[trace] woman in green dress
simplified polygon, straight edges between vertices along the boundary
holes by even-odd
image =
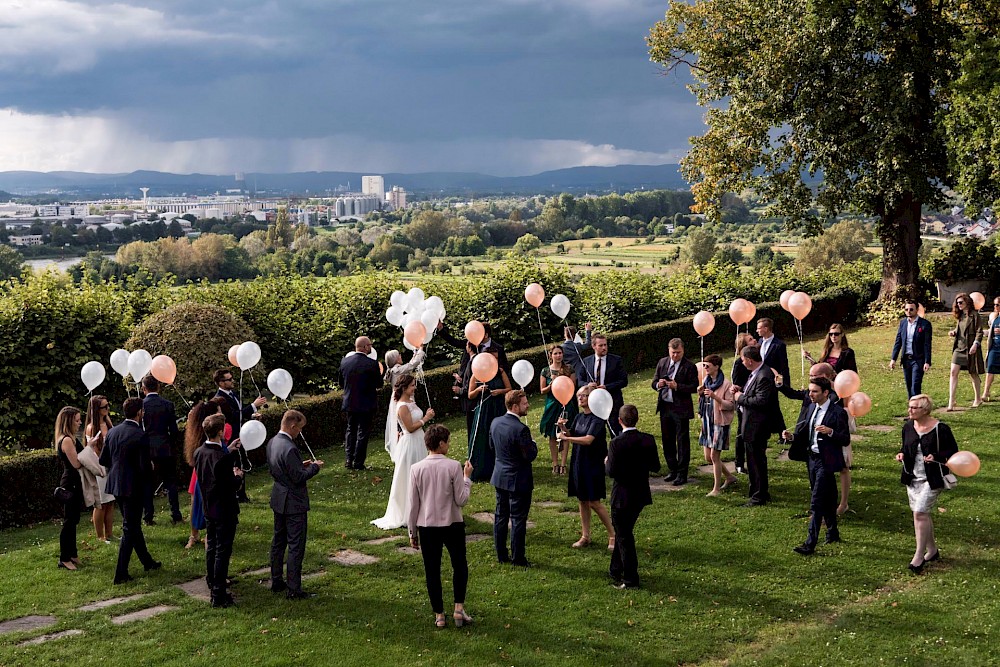
[[[565,475],[567,470],[566,466],[568,450],[556,437],[557,429],[557,422],[563,415],[569,422],[578,412],[575,400],[571,400],[568,405],[564,408],[555,397],[551,391],[552,380],[562,375],[570,378],[574,384],[574,396],[576,389],[576,381],[574,369],[571,365],[564,363],[564,350],[560,347],[555,345],[549,353],[550,364],[540,372],[540,391],[545,397],[545,403],[540,423],[540,433],[549,438],[549,445],[552,464],[552,473],[556,475]]]
[[[512,389],[508,375],[498,363],[498,370],[493,379],[486,383],[481,383],[474,377],[470,378],[468,397],[476,406],[473,415],[473,430],[469,434],[469,459],[474,467],[471,479],[475,482],[490,482],[495,464],[495,453],[489,444],[490,427],[494,419],[505,414],[504,395]],[[498,357],[495,347],[479,354],[491,354]]]
[[[983,332],[979,315],[969,295],[961,293],[954,298],[953,313],[957,323],[955,328],[948,333],[953,339],[953,355],[950,373],[948,411],[952,411],[956,408],[955,397],[959,372],[968,369],[974,389],[974,399],[971,407],[978,407],[980,403],[980,374],[985,373],[984,362],[981,347]]]

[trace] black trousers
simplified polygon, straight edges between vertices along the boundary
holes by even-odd
[[[77,542],[77,528],[79,524],[82,510],[83,499],[81,490],[76,489],[73,498],[64,504],[64,521],[61,528],[59,537],[60,547],[60,562],[66,562],[78,557]]]
[[[839,538],[836,511],[838,500],[837,474],[826,469],[819,455],[810,453],[808,464],[808,469],[812,494],[810,506],[812,514],[808,529],[807,544],[814,547],[817,543],[822,522],[826,522],[828,538]]]
[[[736,428],[732,431],[736,434],[735,439],[735,466],[738,468],[745,469],[746,453],[745,455],[746,449],[743,437],[740,434],[741,431],[740,426],[742,420],[742,416],[737,410],[737,423]]]
[[[532,492],[517,493],[496,488],[496,504],[494,522],[494,542],[498,560],[503,561],[511,560],[515,563],[521,564],[526,562],[525,548],[527,519],[531,503]],[[511,522],[510,535],[510,552],[507,546],[508,522]]]
[[[770,501],[766,450],[770,434],[760,434],[755,441],[745,442],[749,483],[749,502],[756,504],[763,504]]]
[[[158,478],[163,484],[164,488],[167,492],[168,500],[171,511],[171,518],[176,521],[182,520],[182,516],[179,507],[177,472],[175,459],[172,455],[164,457],[156,457],[152,459],[154,470],[154,478]],[[144,501],[144,519],[152,522],[154,515],[154,494],[156,487],[156,482],[151,479],[145,490]]]
[[[148,568],[155,562],[147,548],[142,529],[143,496],[141,492],[135,495],[123,498],[117,498],[123,517],[122,535],[115,576],[115,580],[121,580],[128,576],[128,567],[133,550],[143,566]]]
[[[206,579],[211,592],[212,599],[220,601],[226,598],[227,590],[227,581],[235,534],[238,521],[235,516],[221,519],[206,518]]]
[[[374,413],[370,411],[347,411],[347,426],[345,438],[345,462],[348,467],[359,468],[364,466],[367,454],[368,444]]]
[[[271,575],[272,585],[283,580],[282,574],[285,569],[285,553],[287,547],[287,573],[284,580],[287,584],[289,594],[302,591],[301,580],[302,564],[304,557],[307,534],[307,513],[289,514],[282,514],[274,512],[274,533],[271,548]]]
[[[427,590],[434,613],[439,614],[444,612],[441,576],[441,564],[443,548],[447,548],[453,569],[453,583],[454,603],[464,604],[467,590],[468,576],[465,535],[465,526],[462,521],[444,527],[426,527],[418,526],[421,553],[424,565]]]
[[[611,507],[611,518],[615,533],[615,544],[610,563],[609,574],[613,579],[622,581],[629,586],[638,586],[640,582],[638,572],[638,563],[634,532],[634,528],[643,507],[634,508],[630,507],[622,508]]]
[[[663,450],[668,469],[682,479],[688,479],[690,460],[690,419],[681,416],[667,408],[661,406],[660,420]]]

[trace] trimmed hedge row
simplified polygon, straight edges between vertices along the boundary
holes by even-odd
[[[60,516],[61,508],[52,498],[52,491],[58,482],[59,470],[58,460],[50,449],[0,459],[0,529],[51,519]],[[674,337],[684,339],[689,357],[697,357],[700,346],[688,317],[608,334],[610,351],[622,356],[630,374],[653,367],[666,352],[667,342]],[[341,391],[290,401],[288,407],[302,411],[308,420],[304,433],[313,451],[341,447],[346,424],[341,408]],[[856,294],[836,291],[814,297],[812,312],[802,324],[806,333],[820,330],[833,322],[852,323],[857,321],[862,303]],[[446,367],[426,371],[425,380],[431,403],[440,417],[456,414],[460,407],[452,392],[452,374],[457,367]],[[727,313],[715,313],[716,327],[705,339],[705,350],[726,352],[733,349],[735,328]],[[776,303],[758,305],[757,317],[770,317],[774,320],[777,336],[789,341],[796,339],[793,319]],[[545,349],[539,346],[514,352],[508,355],[510,362],[526,358],[538,371],[546,365]],[[261,420],[272,435],[279,430],[283,406],[274,406],[263,411]],[[377,415],[370,442],[370,452],[381,446],[384,420]],[[255,468],[264,468],[266,450],[262,447],[248,453]],[[384,387],[380,392],[379,415],[384,415],[388,405],[389,387]],[[534,380],[527,389],[529,393],[537,393],[538,383]],[[418,400],[423,404],[428,396],[420,390]]]

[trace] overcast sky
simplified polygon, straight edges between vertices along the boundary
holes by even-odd
[[[702,113],[676,74],[667,76],[647,58],[644,36],[666,10],[667,0],[130,0],[114,3],[91,0],[0,0],[0,170],[68,170],[108,172],[150,169],[184,173],[283,172],[313,170],[388,171],[477,171],[497,175],[519,175],[578,165],[653,164],[676,162],[688,146],[688,136],[702,132]]]

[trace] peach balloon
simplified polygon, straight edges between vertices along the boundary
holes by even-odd
[[[801,321],[808,315],[812,307],[812,301],[808,294],[801,292],[797,292],[788,299],[788,311],[792,314],[794,318]]]
[[[479,381],[483,383],[489,382],[497,375],[498,369],[498,363],[497,359],[493,354],[487,353],[481,353],[474,356],[471,363],[472,375]]]
[[[788,311],[788,302],[791,296],[795,294],[795,290],[788,289],[782,292],[779,299],[780,306],[785,310]]]
[[[924,317],[926,313],[926,310],[923,304],[918,304],[918,309],[917,313],[919,317]]]
[[[481,323],[475,320],[474,320],[467,323],[464,330],[466,339],[472,344],[477,346],[482,342],[485,337],[485,329]]]
[[[567,376],[561,375],[552,380],[551,390],[552,394],[561,405],[566,406],[572,401],[575,393],[575,386],[573,381]]]
[[[973,292],[969,295],[972,300],[976,311],[982,310],[985,304],[985,297],[982,293],[978,292]]]
[[[540,307],[544,301],[545,295],[544,289],[537,283],[530,283],[525,290],[525,300],[532,306],[536,308]]]
[[[698,371],[699,385],[703,385],[705,380],[708,376],[708,366],[707,362],[702,361],[695,364]]]
[[[729,305],[729,313],[732,320],[737,326],[748,323],[752,319],[749,302],[741,298],[737,298]]]
[[[232,346],[229,350],[227,356],[228,359],[233,366],[239,366],[237,359],[237,353],[239,346],[238,344]]]
[[[872,408],[872,402],[870,397],[863,392],[859,391],[851,395],[847,405],[847,411],[853,416],[858,417],[862,417],[868,414]]]
[[[969,451],[962,450],[951,456],[946,463],[947,467],[956,475],[962,477],[970,477],[976,474],[980,468],[980,461],[976,454]]]
[[[167,385],[172,385],[176,377],[176,366],[172,358],[166,355],[158,355],[151,360],[150,372],[154,378]]]
[[[693,327],[700,337],[707,336],[714,329],[715,323],[715,319],[711,312],[701,310],[693,317]]]
[[[404,339],[417,349],[423,345],[427,332],[425,325],[420,320],[411,320],[404,328]]]
[[[851,370],[845,370],[838,373],[834,381],[834,390],[840,398],[845,400],[857,392],[860,387],[861,381],[859,375],[855,372]]]
[[[756,314],[757,310],[755,305],[752,301],[747,301],[749,308],[749,315],[746,320],[746,324],[752,321]]]

